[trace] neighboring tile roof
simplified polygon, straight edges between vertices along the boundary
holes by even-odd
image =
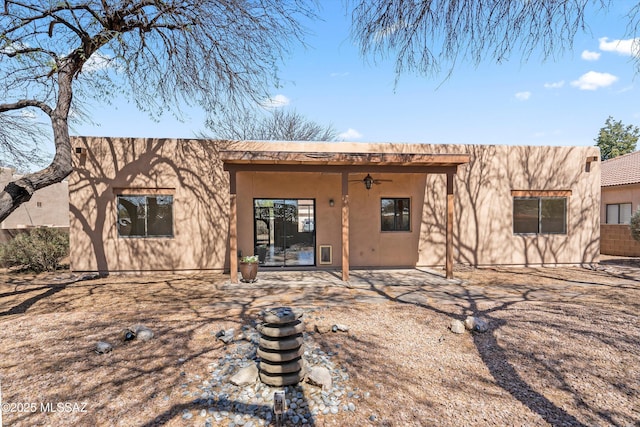
[[[636,151],[636,152],[613,158],[602,162],[601,167],[601,186],[612,186],[619,185],[640,183],[640,151]]]

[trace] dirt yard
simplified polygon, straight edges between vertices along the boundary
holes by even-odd
[[[214,339],[216,331],[250,325],[264,306],[288,305],[305,309],[308,332],[316,325],[344,324],[350,331],[310,335],[332,357],[332,363],[349,373],[349,389],[359,391],[353,400],[355,410],[316,415],[307,422],[311,426],[546,426],[640,426],[640,262],[617,263],[614,259],[595,270],[572,268],[463,270],[455,273],[462,283],[429,284],[430,275],[419,272],[387,271],[362,274],[368,278],[350,287],[326,283],[295,285],[295,273],[289,280],[234,286],[222,275],[115,276],[83,281],[68,272],[38,276],[0,272],[1,385],[3,425],[18,426],[180,426],[231,425],[229,419],[217,424],[184,390],[211,377],[211,362],[224,357],[233,349]],[[489,332],[454,334],[448,329],[453,319],[463,320],[471,314],[489,321]],[[123,328],[142,323],[156,333],[151,341],[123,343],[119,337]],[[116,346],[110,354],[95,354],[97,341],[109,341]],[[195,416],[187,420],[183,415],[191,409]]]

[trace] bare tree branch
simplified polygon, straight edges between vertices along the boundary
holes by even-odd
[[[32,100],[24,99],[13,103],[0,104],[0,113],[8,111],[16,110],[25,108],[30,107],[35,107],[41,109],[45,113],[50,116],[53,111],[50,106],[37,100]]]
[[[170,110],[179,115],[179,105],[199,105],[212,116],[222,111],[236,109],[265,97],[277,81],[277,66],[293,42],[301,42],[305,32],[299,20],[315,16],[313,0],[160,0],[70,0],[59,2],[36,2],[24,0],[5,0],[0,22],[0,99],[6,100],[0,107],[0,123],[16,123],[20,115],[8,116],[9,112],[29,107],[38,108],[50,117],[55,153],[52,163],[41,171],[26,175],[0,192],[0,221],[40,188],[60,181],[71,172],[71,150],[69,136],[70,111],[79,111],[88,98],[107,100],[117,94],[124,94],[155,118]],[[21,152],[26,156],[35,138],[14,125],[0,130],[1,142],[15,154]],[[106,58],[105,64],[117,64],[117,68],[95,65],[98,58]]]
[[[427,0],[417,1],[395,0],[349,0],[348,4],[352,9],[352,37],[359,45],[363,55],[372,55],[375,61],[391,57],[395,59],[397,75],[408,72],[434,76],[444,68],[450,73],[458,62],[469,61],[475,64],[488,60],[499,63],[508,59],[515,54],[525,61],[533,55],[539,55],[543,61],[571,48],[577,32],[588,30],[587,11],[608,11],[611,2],[607,0],[531,0],[523,1],[501,0]],[[628,34],[634,37],[638,32],[638,18],[640,4],[630,4]],[[635,60],[637,71],[640,56],[636,54]]]
[[[214,131],[214,138],[228,140],[259,140],[292,141],[334,141],[338,133],[331,125],[325,126],[313,121],[294,111],[276,109],[271,111],[261,112],[254,110],[246,110],[238,114],[228,114],[208,126]],[[209,137],[205,133],[201,133],[199,137]]]

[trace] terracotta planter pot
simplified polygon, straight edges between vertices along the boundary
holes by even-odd
[[[258,270],[258,263],[252,263],[240,262],[239,267],[243,282],[247,282],[251,283],[256,281],[256,278]]]

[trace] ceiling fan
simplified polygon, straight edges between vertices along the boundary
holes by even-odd
[[[350,182],[360,182],[364,183],[366,189],[368,190],[372,188],[373,184],[379,185],[383,182],[392,182],[392,180],[386,179],[375,179],[369,174],[367,174],[365,178],[361,180],[350,180]]]

